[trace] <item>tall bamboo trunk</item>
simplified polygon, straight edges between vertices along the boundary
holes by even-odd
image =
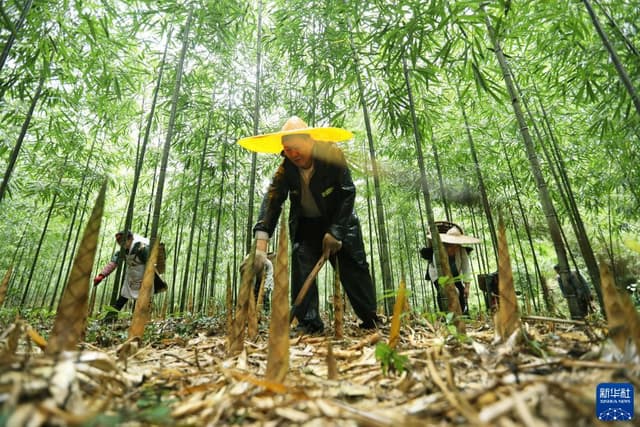
[[[38,282],[38,290],[36,293],[39,297],[31,299],[37,304],[36,307],[44,307],[46,302],[47,297],[50,289],[53,282],[47,280]],[[53,272],[57,266],[61,265],[61,259],[64,254],[64,249],[60,246],[53,261],[50,256],[48,263],[45,267],[45,271]],[[42,288],[42,291],[39,289]],[[41,297],[39,296],[41,293]]]
[[[84,168],[82,177],[75,203],[66,239],[65,240],[65,245],[62,256],[62,260],[59,264],[59,270],[53,294],[49,304],[49,310],[53,311],[58,291],[66,264],[66,259],[70,243],[72,238],[76,220],[85,185],[89,170],[90,161],[93,156],[96,139],[94,138],[91,145]]]
[[[428,303],[427,298],[427,292],[425,286],[425,281],[424,279],[425,275],[425,271],[423,266],[426,266],[426,263],[419,261],[416,268],[419,279],[418,280],[420,290],[421,298],[420,303],[422,308],[421,312],[427,310]],[[419,248],[424,243],[420,243],[418,233],[413,233],[413,238],[412,242],[414,248]],[[412,255],[415,256],[415,254]]]
[[[32,262],[27,281],[24,287],[23,292],[20,303],[20,307],[24,307],[27,300],[27,296],[31,285],[34,272],[35,272],[40,253],[48,228],[57,199],[58,193],[56,192],[52,198],[51,204],[48,210],[44,226],[43,226],[35,253],[34,253]],[[49,277],[48,273],[45,277]],[[58,186],[60,183],[58,181]]]
[[[203,173],[205,166],[205,161],[207,153],[208,144],[210,137],[211,120],[212,118],[210,112],[208,120],[205,137],[199,165],[198,176],[196,184],[196,190],[194,206],[192,212],[191,222],[188,243],[185,255],[183,280],[182,285],[183,290],[188,288],[189,274],[191,266],[191,255],[193,247],[194,234],[198,217],[198,209],[200,202],[200,197]],[[196,289],[194,285],[194,290]]]
[[[543,176],[533,141],[529,133],[528,126],[520,106],[519,97],[512,80],[507,62],[496,34],[491,24],[490,19],[483,6],[488,33],[494,48],[512,104],[514,112],[524,143],[532,174],[536,183],[539,195],[539,199],[546,217],[549,230],[558,261],[561,279],[567,284],[567,300],[572,317],[577,317],[580,312],[575,288],[569,278],[570,271],[566,251],[562,239],[560,227],[556,213],[549,195],[547,185]]]
[[[364,85],[361,76],[359,59],[353,37],[352,27],[350,21],[347,22],[351,52],[353,56],[354,71],[356,76],[358,88],[359,97],[366,129],[369,153],[374,182],[374,188],[376,199],[376,208],[380,248],[380,261],[382,273],[383,288],[385,295],[391,295],[394,289],[391,277],[390,261],[388,247],[388,239],[379,177],[371,123],[368,107],[366,102]],[[384,302],[385,314],[390,315],[393,311],[395,298],[385,298]]]
[[[593,9],[589,0],[583,0],[595,28],[604,46],[608,52],[621,81],[631,98],[637,112],[640,116],[640,99],[632,82],[624,66],[621,62],[617,54],[602,27]]]
[[[429,191],[428,183],[426,177],[426,171],[422,149],[422,136],[418,125],[413,98],[408,69],[404,55],[402,56],[403,67],[403,72],[406,85],[414,133],[414,139],[416,152],[420,173],[420,184],[425,204],[425,209],[428,221],[436,263],[436,270],[438,273],[438,277],[444,277],[451,278],[451,273],[447,255],[441,242],[439,232],[436,224]],[[450,297],[454,294],[454,285],[448,281],[445,285],[445,290],[447,297],[450,311],[456,314],[463,314],[458,299]],[[461,320],[456,320],[456,326],[459,332],[464,332],[464,325]]]
[[[557,189],[557,193],[560,197],[562,205],[566,207],[570,224],[578,241],[585,238],[581,234],[577,226],[576,222],[580,215],[574,200],[572,204],[569,197],[570,187],[568,179],[565,171],[565,179],[561,179],[561,174],[560,167],[556,159],[554,159],[540,131],[524,97],[522,97],[522,91],[518,84],[517,80],[512,76],[515,87],[521,97],[521,100],[529,119],[533,126],[534,132],[537,138],[545,160]],[[560,229],[565,247],[572,262],[574,269],[578,269],[577,262],[571,249],[570,243],[563,228]],[[512,73],[511,68],[508,72]]]
[[[157,237],[159,229],[159,223],[163,197],[163,192],[170,149],[175,126],[179,96],[186,52],[189,45],[189,35],[191,23],[193,15],[193,5],[189,12],[183,32],[182,48],[180,53],[180,57],[176,69],[176,79],[171,104],[170,116],[167,129],[167,133],[163,148],[163,152],[157,186],[150,237],[150,247],[152,247]]]
[[[198,290],[198,297],[197,312],[203,314],[207,313],[204,311],[206,302],[206,293],[207,289],[206,286],[199,286],[199,282],[198,280],[199,276],[200,260],[201,258],[200,253],[202,240],[202,227],[200,226],[196,228],[198,228],[198,235],[196,239],[195,246],[196,249],[195,254],[195,259],[193,263],[195,267],[192,277],[192,283],[194,290]]]
[[[232,212],[233,224],[233,252],[232,269],[233,273],[232,290],[232,303],[234,307],[236,303],[236,297],[238,274],[237,264],[238,254],[238,245],[241,245],[238,230],[238,185],[239,173],[240,173],[238,165],[238,150],[237,146],[234,150],[234,166],[232,170],[234,170],[233,197],[233,208]]]
[[[89,310],[89,316],[93,316],[96,304],[96,299],[98,291],[98,288],[94,287],[90,292],[92,293]],[[100,241],[97,247],[98,248],[97,253],[95,260],[101,260],[105,246],[105,233],[102,233],[100,237]],[[92,273],[91,277],[95,277],[99,270],[100,266],[94,261]],[[104,286],[103,288],[101,301],[103,299],[106,292]],[[101,307],[103,303],[99,302],[99,307]]]
[[[375,221],[374,214],[372,206],[372,198],[370,197],[371,193],[369,178],[368,174],[365,173],[365,188],[366,194],[365,198],[367,202],[368,233],[369,237],[369,247],[370,267],[373,284],[377,283],[376,278],[376,271],[374,259],[374,227]],[[364,153],[363,157],[365,158],[365,172],[369,169],[368,157]]]
[[[220,175],[221,176],[220,185],[217,202],[216,223],[216,230],[214,240],[214,244],[212,262],[212,266],[210,288],[211,286],[210,294],[215,298],[217,266],[219,261],[218,258],[218,254],[220,245],[223,205],[225,192],[226,188],[225,187],[226,175],[222,169]],[[224,165],[226,161],[227,144],[223,144],[222,164]]]
[[[418,209],[418,213],[420,220],[420,226],[422,242],[423,246],[428,239],[428,234],[427,229],[428,225],[425,219],[425,214],[424,214],[422,205],[420,201],[421,192],[422,188],[416,188],[416,192],[415,197],[416,205]]]
[[[478,246],[478,255],[475,257],[478,259],[478,263],[480,267],[480,271],[489,272],[490,268],[489,269],[488,252],[486,249],[486,242],[483,240],[482,244]],[[476,217],[475,210],[473,204],[469,204],[468,207],[470,215],[469,216],[473,232],[472,231],[472,235],[477,236],[481,235],[482,231],[478,225],[478,220]]]
[[[525,273],[528,295],[533,305],[535,312],[539,312],[538,305],[536,301],[536,296],[533,291],[533,287],[530,276],[529,269],[522,242],[516,221],[515,214],[513,208],[510,203],[508,206],[510,218],[513,225],[513,231],[515,234],[515,242],[517,242],[517,246]]]
[[[397,249],[393,252],[402,255],[399,257],[400,271],[400,280],[405,281],[406,279],[406,272],[404,256],[402,256],[404,249],[404,241],[402,233],[400,229],[401,227],[399,221],[395,221],[395,240],[397,243]]]
[[[13,268],[14,273],[11,276],[8,284],[5,302],[7,306],[12,293],[9,292],[12,288],[16,280],[18,269],[22,267],[22,257],[25,248],[23,243],[27,233],[26,227],[22,230],[21,236],[15,249],[13,253],[11,261],[9,265],[14,267]]]
[[[226,164],[228,144],[225,142],[222,143],[222,156],[220,164],[220,185],[218,197],[218,205],[216,221],[216,232],[214,242],[214,249],[212,263],[212,267],[210,287],[210,295],[215,298],[217,265],[218,265],[218,251],[220,240],[220,234],[222,222],[223,202],[226,188],[225,187],[226,179],[225,166]],[[230,133],[230,126],[231,120],[228,119],[225,126],[224,138],[227,139]],[[227,112],[230,116],[231,108],[231,94],[229,94],[229,103],[227,107]],[[235,248],[234,250],[234,260],[235,258]]]
[[[159,151],[154,151],[153,173],[152,184],[149,198],[147,208],[147,217],[145,223],[144,231],[143,235],[148,236],[151,222],[151,215],[152,217],[154,198],[155,190],[158,178],[158,174],[160,155]]]
[[[200,246],[202,235],[202,227],[198,227],[198,238],[194,234],[195,246],[196,252],[194,261],[190,264],[194,266],[193,274],[191,271],[191,268],[187,266],[189,268],[189,272],[191,284],[188,286],[191,286],[193,290],[194,310],[198,313],[202,313],[202,307],[206,298],[205,291],[201,286],[198,286],[198,275],[200,267]]]
[[[445,188],[441,164],[438,151],[437,146],[433,132],[433,128],[431,131],[431,139],[432,143],[431,146],[434,158],[434,162],[438,179],[439,187],[446,218],[447,221],[451,221],[452,217],[451,210]]]
[[[546,284],[546,281],[540,269],[534,245],[530,226],[527,218],[528,214],[524,208],[519,192],[517,191],[518,185],[511,164],[511,160],[509,154],[502,137],[499,138],[502,143],[503,152],[506,160],[515,194],[520,216],[522,218],[529,247],[533,261],[537,279],[543,294],[543,300],[547,311],[552,312],[554,306],[550,292]]]
[[[548,147],[536,123],[533,115],[526,101],[522,96],[522,91],[516,79],[514,79],[515,87],[520,95],[527,113],[544,154],[557,187],[561,199],[569,214],[569,219],[590,277],[599,299],[601,309],[604,310],[600,285],[600,274],[598,264],[595,258],[580,212],[578,208],[559,146],[539,95],[537,99],[542,110],[543,124],[543,129],[550,142]],[[577,271],[578,266],[572,254],[565,233],[563,237]],[[536,95],[538,94],[536,87]]]
[[[174,271],[173,280],[174,285],[172,286],[175,291],[175,283],[179,283],[180,279],[179,262],[180,260],[178,255],[183,253],[182,247],[183,243],[182,234],[184,227],[184,221],[178,221],[176,228],[176,240],[174,243],[175,252],[174,250],[173,271]],[[186,170],[183,172],[180,190],[179,203],[177,217],[182,219],[183,215],[184,201],[186,182]],[[188,286],[183,283],[179,288],[180,294],[179,292],[180,297],[178,303],[180,312],[184,313],[187,307]],[[182,274],[185,274],[185,270],[186,266],[182,262]],[[185,169],[189,169],[189,162],[188,162]]]
[[[256,136],[259,131],[260,107],[260,85],[261,75],[262,23],[262,10],[263,4],[262,0],[258,0],[258,16],[256,50],[256,76],[255,95],[253,115],[253,132]],[[245,242],[245,252],[248,253],[251,248],[253,223],[255,183],[256,179],[256,169],[257,157],[255,152],[251,152],[251,169],[249,181],[248,215],[247,220]]]
[[[614,228],[613,224],[612,203],[612,195],[609,193],[607,201],[607,217],[608,221],[607,226],[607,238],[602,240],[606,242],[605,246],[609,255],[609,261],[612,268],[614,278],[614,282],[618,285],[616,277],[620,277],[618,273],[619,268],[617,264],[617,258],[613,241]],[[618,197],[618,194],[613,195]]]
[[[7,40],[0,56],[0,74],[1,74],[9,54],[17,35],[17,33],[22,27],[24,23],[32,5],[33,0],[27,0],[24,4],[20,15],[18,20],[13,28],[9,28],[10,32],[9,36]],[[5,21],[10,24],[9,20]]]
[[[48,228],[58,197],[58,189],[60,188],[64,174],[60,174],[56,186],[56,191],[53,196],[41,234],[36,251],[34,255],[32,265],[29,274],[27,282],[25,286],[21,300],[21,306],[25,304],[28,291],[32,281],[38,259]],[[48,287],[53,283],[49,281],[50,274],[46,274],[45,279],[45,286]],[[65,159],[61,170],[65,170],[69,159],[68,153]]]
[[[168,308],[170,313],[174,312],[176,305],[176,299],[178,296],[178,290],[176,284],[178,280],[180,272],[179,269],[179,255],[182,251],[182,244],[183,240],[182,237],[183,221],[178,221],[176,225],[175,237],[173,243],[174,251],[172,263],[172,269],[173,273],[171,283],[171,291],[169,297],[169,306]],[[183,193],[184,185],[181,185],[178,210],[178,217],[182,216],[183,201],[184,197]],[[181,293],[179,301],[177,303],[180,308],[180,312],[184,311],[186,296]]]
[[[396,284],[395,275],[396,268],[394,263],[395,259],[391,255],[392,251],[391,247],[391,243],[393,240],[393,231],[391,226],[387,226],[387,248],[390,279],[391,284],[393,289],[394,285],[395,282]],[[386,210],[384,204],[382,206],[382,210],[385,215],[385,218],[387,218]],[[395,304],[395,298],[394,300],[394,306]],[[393,309],[393,306],[390,308]]]
[[[11,153],[3,179],[0,185],[0,201],[1,203],[7,190],[9,182],[23,143],[29,127],[36,106],[41,96],[46,74],[43,69],[36,90],[32,98],[28,112],[22,125],[21,130],[16,143]]]
[[[210,257],[213,238],[213,220],[216,214],[215,203],[215,196],[212,196],[209,202],[207,232],[204,258],[202,262],[201,282],[201,286],[206,289],[206,293],[207,303],[204,310],[209,314],[211,308],[209,304],[214,295],[215,288],[213,285],[209,287],[208,285],[209,281],[209,277],[211,270],[210,265],[212,261]]]
[[[619,37],[623,40],[628,50],[634,55],[640,58],[640,52],[629,38],[628,38],[614,19],[604,6],[596,0],[595,3],[599,6],[606,17],[609,24],[612,28],[614,28]]]
[[[575,199],[574,193],[567,175],[565,162],[560,150],[559,145],[552,128],[544,106],[539,98],[545,125],[550,138],[558,167],[559,173],[565,187],[570,208],[574,220],[576,237],[591,281],[595,289],[601,310],[604,310],[604,304],[602,298],[599,267],[583,221]]]
[[[124,225],[124,230],[132,230],[133,218],[135,207],[136,196],[139,183],[139,180],[144,163],[145,156],[150,136],[151,129],[157,104],[157,101],[164,70],[168,48],[172,35],[172,30],[170,28],[158,72],[158,75],[154,89],[151,106],[147,119],[143,137],[134,171],[134,177],[129,198]]]
[[[405,255],[407,259],[408,274],[409,280],[409,285],[412,292],[412,301],[413,307],[417,307],[417,296],[418,290],[415,281],[414,271],[413,264],[414,254],[412,254],[409,248],[409,241],[410,243],[409,235],[407,231],[406,222],[404,216],[401,219],[402,230],[402,234],[401,243],[404,242]]]
[[[494,222],[483,177],[478,158],[466,111],[458,86],[456,84],[456,90],[464,122],[470,150],[474,165],[483,208],[488,226],[493,250],[495,265],[498,266],[497,241],[497,236]]]
[[[33,253],[31,245],[28,247],[24,247],[19,256],[19,263],[22,267],[18,279],[18,274],[16,273],[14,278],[8,291],[8,296],[9,300],[4,305],[13,304],[18,305],[20,297],[16,295],[18,295],[19,290],[23,288],[23,284],[26,276],[25,268],[22,262],[25,253],[29,253],[29,257]],[[17,289],[17,291],[9,293],[11,289]]]

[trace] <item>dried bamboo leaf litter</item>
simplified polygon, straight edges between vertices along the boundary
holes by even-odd
[[[226,356],[224,319],[206,331],[194,330],[192,334],[178,339],[169,321],[151,321],[147,328],[173,334],[175,338],[156,339],[138,347],[129,346],[126,360],[117,358],[120,345],[101,349],[89,344],[76,351],[47,356],[32,343],[24,323],[0,334],[3,349],[15,340],[15,352],[2,352],[2,372],[0,376],[2,411],[7,420],[41,425],[50,424],[71,425],[107,417],[140,425],[163,423],[179,425],[432,425],[470,426],[481,425],[539,425],[570,426],[595,424],[595,388],[598,383],[624,381],[639,385],[640,369],[637,364],[603,360],[607,329],[602,325],[578,325],[538,319],[522,324],[531,340],[544,349],[544,357],[533,351],[531,342],[515,343],[513,348],[492,344],[493,331],[489,324],[470,321],[464,339],[451,334],[443,323],[422,324],[419,319],[407,324],[395,349],[408,357],[410,369],[399,375],[383,375],[375,354],[375,346],[379,339],[388,341],[390,332],[388,324],[375,333],[365,333],[356,327],[357,319],[346,316],[344,339],[304,336],[291,340],[288,372],[285,381],[269,380],[266,376],[269,335],[262,329],[254,342],[245,341],[244,350],[230,357]],[[329,369],[338,371],[337,378],[329,378]],[[334,368],[327,364],[327,359],[336,361]],[[57,396],[64,388],[65,398]],[[328,356],[329,338],[332,356]]]

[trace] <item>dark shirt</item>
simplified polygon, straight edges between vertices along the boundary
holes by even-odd
[[[360,227],[354,212],[355,188],[342,151],[334,143],[316,142],[313,151],[313,162],[314,172],[309,181],[309,189],[328,231],[337,239],[343,241],[349,238],[353,227]],[[290,200],[289,222],[291,239],[295,238],[299,220],[302,215],[302,181],[298,167],[285,157],[273,177],[270,185],[262,203],[257,223],[254,228],[254,232],[259,231],[266,232],[269,236],[273,235],[284,202],[288,196]]]
[[[579,271],[570,272],[570,279],[576,292],[576,296],[583,298],[589,298],[591,294],[590,288],[585,278],[581,275]],[[565,298],[569,295],[570,288],[564,284],[560,275],[557,276],[557,281],[562,293]]]

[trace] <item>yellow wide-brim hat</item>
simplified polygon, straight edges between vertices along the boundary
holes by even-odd
[[[251,151],[262,153],[279,153],[283,150],[282,141],[283,136],[300,134],[304,134],[309,136],[316,141],[335,142],[345,141],[353,138],[353,133],[345,129],[334,127],[310,127],[299,117],[293,116],[284,124],[281,131],[277,132],[247,137],[238,140],[239,145]]]

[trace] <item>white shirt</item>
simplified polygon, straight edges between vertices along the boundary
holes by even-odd
[[[459,272],[463,277],[462,282],[468,282],[471,280],[470,276],[472,272],[471,271],[470,261],[468,256],[467,251],[464,247],[460,247],[455,256],[455,262]],[[432,262],[429,263],[429,276],[432,282],[437,282],[438,278],[438,274],[435,266],[436,264],[435,253],[434,251]]]

